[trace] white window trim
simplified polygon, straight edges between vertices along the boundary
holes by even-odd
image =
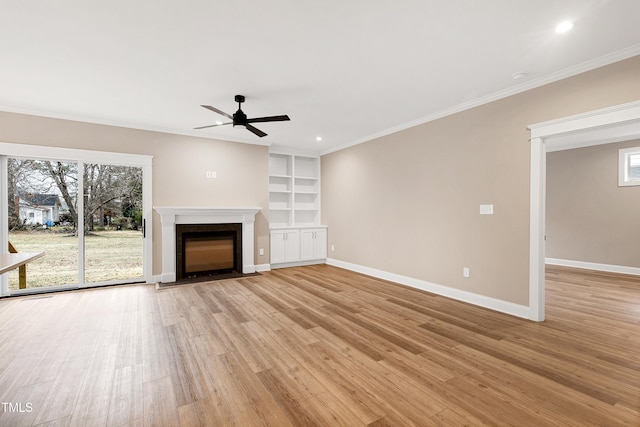
[[[640,186],[640,180],[636,179],[632,181],[629,176],[629,156],[636,154],[640,155],[640,147],[630,147],[632,148],[619,149],[619,160],[618,164],[619,178],[618,186],[622,187],[625,186]]]

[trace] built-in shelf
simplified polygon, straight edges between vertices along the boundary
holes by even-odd
[[[314,157],[275,153],[269,153],[269,192],[270,228],[285,227],[314,226],[320,225],[320,158]]]
[[[277,268],[326,262],[327,227],[320,225],[320,161],[319,157],[314,157],[275,153],[269,153],[269,211],[271,268]]]
[[[269,158],[269,172],[270,176],[278,176],[291,177],[293,174],[293,160],[291,155],[284,154],[270,153]]]

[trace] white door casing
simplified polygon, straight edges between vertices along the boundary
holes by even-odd
[[[543,321],[545,317],[545,223],[546,153],[554,151],[611,143],[640,138],[640,101],[628,103],[545,122],[529,125],[528,128],[531,132],[530,187],[530,259],[529,296],[530,320]]]

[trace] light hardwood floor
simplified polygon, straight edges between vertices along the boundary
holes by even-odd
[[[463,425],[534,426],[640,426],[640,278],[552,267],[547,270],[547,321],[540,324],[512,317],[329,266],[325,265],[278,270],[253,277],[156,289],[149,285],[117,287],[0,300],[0,426],[39,425],[118,426],[122,425],[355,426]]]

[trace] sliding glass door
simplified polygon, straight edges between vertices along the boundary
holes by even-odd
[[[8,250],[13,253],[42,252],[46,255],[31,263],[8,273],[9,290],[14,291],[24,289],[39,289],[66,286],[74,286],[78,285],[79,257],[79,245],[77,237],[77,222],[74,218],[77,212],[78,164],[71,162],[58,162],[36,159],[7,157],[6,162],[7,182],[8,230]]]
[[[1,275],[0,295],[34,292],[53,289],[78,288],[98,285],[150,281],[151,267],[151,238],[146,232],[151,213],[150,191],[151,167],[150,157],[41,147],[48,157],[32,156],[33,147],[0,143],[0,184],[1,203],[0,241],[4,247],[2,252],[44,252],[44,256],[23,267]]]
[[[84,185],[84,284],[97,284],[121,281],[141,281],[143,277],[143,232],[142,201],[143,195],[142,168],[138,167],[92,163],[84,165],[83,181]]]

